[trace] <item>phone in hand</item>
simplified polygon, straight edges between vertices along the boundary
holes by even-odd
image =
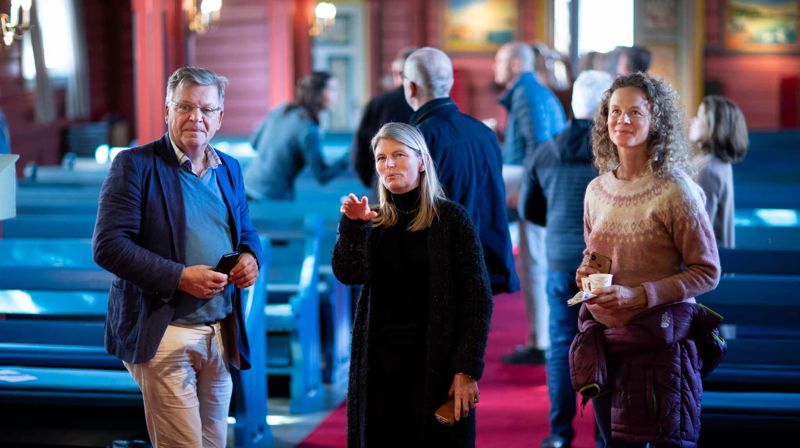
[[[228,253],[221,256],[217,264],[213,269],[214,271],[222,273],[227,275],[234,267],[238,261],[241,252],[235,251],[234,252]]]
[[[452,397],[443,404],[436,410],[434,415],[437,422],[443,425],[449,426],[453,426],[456,422],[454,413],[455,401],[454,397]]]
[[[589,261],[588,265],[593,268],[597,269],[599,273],[603,273],[607,274],[611,273],[611,266],[612,260],[608,257],[599,253],[595,252],[591,252]]]

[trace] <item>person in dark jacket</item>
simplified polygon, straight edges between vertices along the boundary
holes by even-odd
[[[413,111],[405,99],[402,84],[403,67],[406,59],[417,48],[405,48],[398,53],[391,65],[391,72],[394,89],[371,99],[366,106],[355,134],[351,156],[352,163],[355,171],[361,181],[366,187],[370,187],[377,198],[378,185],[372,149],[370,144],[371,140],[383,124],[390,122],[397,122],[408,123]]]
[[[514,267],[512,249],[505,206],[505,189],[502,178],[502,164],[499,144],[495,134],[481,122],[461,112],[449,95],[453,82],[452,64],[446,53],[434,48],[426,47],[413,52],[404,65],[404,88],[407,101],[414,111],[410,123],[417,126],[425,138],[445,192],[448,198],[462,205],[467,211],[481,240],[486,264],[489,271],[493,294],[512,292],[519,289],[519,282]]]
[[[611,84],[612,78],[607,72],[583,71],[573,85],[572,106],[574,118],[556,138],[539,146],[526,161],[526,178],[523,182],[520,205],[526,219],[536,224],[546,226],[546,248],[548,271],[546,288],[549,308],[549,323],[550,345],[546,363],[548,392],[550,400],[550,435],[541,443],[543,448],[570,447],[575,434],[572,424],[576,412],[575,395],[569,380],[569,347],[577,331],[577,307],[567,307],[566,299],[578,292],[573,279],[575,271],[582,261],[583,239],[583,194],[588,184],[598,174],[592,164],[591,132],[593,127],[593,118],[602,95]]]
[[[475,407],[479,400],[477,382],[482,376],[492,303],[491,289],[480,243],[468,215],[462,206],[445,198],[423,136],[415,127],[406,124],[390,123],[383,126],[372,142],[381,185],[379,206],[372,210],[366,197],[359,199],[352,193],[341,207],[342,217],[332,263],[334,274],[344,284],[364,284],[357,306],[353,332],[349,388],[347,399],[348,447],[475,447]],[[441,425],[434,417],[437,408],[448,401],[452,397],[456,423],[451,426]]]
[[[165,109],[169,132],[160,139],[117,155],[101,188],[93,245],[95,263],[116,275],[108,294],[108,313],[105,325],[105,344],[107,351],[121,359],[142,391],[148,432],[154,446],[225,446],[227,419],[233,386],[229,368],[248,369],[250,365],[240,289],[253,285],[257,277],[261,256],[260,238],[250,221],[239,162],[211,147],[209,142],[222,123],[226,79],[206,69],[184,67],[175,71],[169,79]],[[235,250],[241,253],[231,272],[216,272],[211,269],[223,255]]]
[[[258,154],[245,170],[245,180],[248,196],[255,199],[292,200],[295,194],[294,181],[304,167],[308,166],[318,182],[324,184],[346,169],[349,163],[347,155],[329,165],[324,161],[322,151],[322,138],[320,130],[320,113],[333,107],[338,91],[338,82],[328,72],[313,72],[298,81],[295,102],[278,107],[265,119],[254,134],[251,143]]]

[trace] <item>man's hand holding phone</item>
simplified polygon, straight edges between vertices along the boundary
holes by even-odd
[[[215,267],[204,265],[186,266],[182,273],[178,289],[188,293],[195,297],[202,299],[209,299],[223,292],[225,287],[229,282],[234,284],[239,288],[246,288],[254,284],[258,276],[258,265],[253,255],[248,253],[241,254],[234,252],[222,256]]]
[[[185,267],[182,273],[178,289],[188,293],[197,298],[202,299],[210,299],[215,296],[222,293],[228,282],[228,276],[222,273],[216,272],[206,265],[196,265]]]
[[[247,252],[243,252],[238,258],[236,265],[230,270],[228,280],[239,288],[246,288],[254,284],[259,274],[258,264],[254,256]]]

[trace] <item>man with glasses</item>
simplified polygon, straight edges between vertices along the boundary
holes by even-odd
[[[239,162],[211,147],[209,141],[222,124],[225,78],[203,68],[183,67],[174,72],[168,81],[165,110],[168,132],[160,139],[118,154],[102,187],[93,244],[95,262],[116,276],[109,292],[105,342],[107,350],[122,360],[142,391],[148,430],[153,446],[187,446],[224,447],[226,442],[227,418],[232,391],[230,368],[250,368],[248,342],[245,332],[240,289],[251,286],[258,276],[261,253],[257,232],[250,221]],[[211,269],[223,255],[234,251],[241,254],[232,270],[218,273]]]

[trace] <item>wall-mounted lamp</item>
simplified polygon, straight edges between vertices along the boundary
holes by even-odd
[[[220,12],[222,5],[222,0],[183,0],[183,10],[186,15],[188,27],[191,32],[202,33],[208,30],[211,26],[219,21],[220,17]]]
[[[318,36],[327,28],[334,24],[336,15],[336,7],[333,3],[327,2],[320,2],[316,5],[314,13],[315,18],[309,29],[309,34],[312,36]]]
[[[6,46],[10,46],[15,39],[20,39],[26,31],[30,29],[31,25],[30,20],[30,11],[32,4],[32,0],[12,0],[11,3],[9,14],[0,14],[0,28],[2,29],[3,41]],[[20,8],[22,12],[20,19]]]

